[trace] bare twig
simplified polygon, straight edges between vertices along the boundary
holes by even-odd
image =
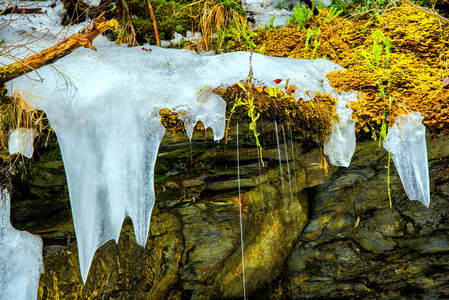
[[[150,12],[153,23],[153,24],[157,46],[159,47],[161,46],[158,32],[157,27],[157,25],[153,10],[152,6],[149,0],[146,0],[148,8]]]
[[[0,15],[4,14],[5,12],[9,7],[13,1],[14,0],[11,0],[7,3],[5,3],[5,7],[0,13]],[[16,5],[14,5],[15,8],[17,4],[17,0],[16,1]]]

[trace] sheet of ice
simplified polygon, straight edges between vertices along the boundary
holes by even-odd
[[[154,202],[153,171],[159,144],[165,131],[160,122],[159,109],[167,107],[180,114],[190,135],[196,122],[201,119],[206,127],[213,128],[215,139],[223,137],[225,126],[225,102],[218,95],[210,94],[210,88],[233,85],[238,81],[247,79],[251,66],[256,83],[270,86],[275,85],[274,79],[288,79],[298,87],[296,97],[309,98],[304,91],[319,91],[340,97],[329,84],[325,76],[329,72],[340,69],[338,65],[323,59],[313,61],[288,58],[267,57],[246,52],[237,52],[212,56],[202,56],[189,51],[148,47],[142,48],[113,47],[99,48],[97,52],[87,49],[80,49],[58,61],[55,66],[60,70],[68,73],[63,77],[48,66],[38,70],[43,82],[32,82],[26,77],[16,79],[12,83],[15,88],[36,96],[34,104],[45,111],[58,137],[65,166],[79,251],[82,279],[86,280],[91,261],[96,249],[110,239],[117,241],[123,219],[127,215],[132,218],[138,243],[144,246],[148,232],[151,212]]]
[[[37,132],[33,129],[24,128],[20,128],[17,130],[12,130],[9,134],[8,146],[9,150],[9,154],[16,154],[20,153],[26,157],[31,158],[34,151],[33,142]]]
[[[353,155],[356,147],[355,124],[352,118],[352,109],[347,106],[352,101],[357,101],[357,95],[354,93],[341,93],[337,104],[336,111],[339,118],[338,122],[333,122],[331,132],[324,145],[324,151],[329,157],[331,163],[336,166],[340,166],[349,167]]]
[[[174,33],[174,38],[169,41],[161,41],[161,43],[164,42],[165,46],[163,47],[167,47],[167,46],[176,44],[182,42],[183,40],[188,41],[190,41],[194,43],[198,42],[202,37],[202,34],[199,32],[192,33],[191,31],[187,31],[185,36],[177,32]]]
[[[36,299],[40,275],[43,271],[42,246],[42,240],[37,236],[24,231],[18,231],[11,226],[10,219],[10,198],[7,190],[0,190],[0,300],[23,300]]]
[[[387,136],[383,143],[384,148],[391,154],[395,166],[401,179],[405,192],[410,200],[418,200],[428,207],[430,203],[430,190],[426,142],[425,135],[425,128],[422,122],[423,118],[419,112],[411,112],[409,115],[405,114],[398,117],[393,127],[389,128]]]

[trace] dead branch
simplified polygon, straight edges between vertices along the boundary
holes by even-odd
[[[125,11],[132,33],[128,41],[128,47],[134,46],[138,45],[136,39],[137,39],[137,35],[136,32],[130,11],[127,2],[126,4],[126,0],[122,0],[122,5]]]
[[[147,0],[147,5],[150,12],[153,23],[153,24],[157,46],[159,47],[161,46],[159,37],[158,33],[156,20],[154,14],[152,6],[149,0]]]
[[[8,7],[3,10],[3,14],[10,14],[14,13],[27,14],[42,14],[44,13],[41,8],[29,8],[23,7],[25,8],[13,7]]]
[[[1,86],[8,81],[44,66],[53,63],[59,59],[69,54],[78,48],[83,46],[95,50],[97,49],[92,44],[93,40],[101,34],[113,26],[111,21],[106,22],[104,16],[100,16],[78,32],[65,39],[57,44],[34,55],[8,65],[0,67],[0,86]]]

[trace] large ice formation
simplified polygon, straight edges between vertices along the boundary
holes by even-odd
[[[95,250],[110,239],[118,240],[124,216],[131,216],[135,229],[137,242],[143,246],[146,242],[152,208],[154,203],[153,170],[159,145],[165,131],[160,121],[159,109],[167,107],[179,113],[190,136],[196,122],[201,119],[205,126],[213,128],[215,139],[222,138],[225,126],[225,102],[220,96],[210,93],[210,87],[228,86],[247,79],[251,72],[256,83],[270,86],[275,85],[274,79],[289,79],[297,88],[296,98],[310,99],[305,90],[329,93],[340,100],[347,99],[348,95],[340,95],[330,85],[325,75],[342,67],[327,60],[301,60],[290,58],[267,57],[246,52],[237,52],[212,56],[201,56],[189,51],[151,47],[130,48],[118,47],[99,48],[98,53],[88,49],[80,49],[58,61],[53,67],[46,66],[38,71],[43,82],[32,82],[26,77],[14,80],[14,88],[39,96],[33,99],[34,104],[45,111],[59,140],[66,171],[75,229],[77,237],[82,278],[85,282]]]
[[[20,129],[13,130],[9,133],[8,148],[10,154],[15,154],[20,153],[26,157],[31,158],[34,151],[33,142],[37,132],[33,129],[25,128],[18,128]]]
[[[393,127],[389,128],[387,136],[383,143],[384,148],[391,154],[395,166],[398,172],[407,195],[410,200],[418,200],[428,207],[430,203],[430,193],[429,176],[425,132],[425,128],[421,123],[423,118],[419,112],[412,112],[409,114],[404,114],[398,117]]]
[[[37,236],[24,231],[18,231],[11,226],[10,219],[10,198],[7,190],[0,190],[0,300],[23,300],[36,299],[40,275],[43,271],[42,248],[42,240]]]

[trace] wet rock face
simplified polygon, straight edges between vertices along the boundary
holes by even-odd
[[[251,136],[242,131],[240,149],[240,182],[246,295],[255,299],[329,299],[333,298],[440,299],[449,298],[449,201],[449,139],[437,141],[429,149],[431,204],[428,209],[418,202],[407,199],[396,171],[392,165],[390,172],[390,183],[393,208],[389,207],[387,183],[387,153],[374,142],[360,142],[350,168],[336,168],[321,158],[319,150],[305,152],[294,142],[292,154],[290,140],[281,150],[281,167],[277,145],[265,145],[263,153],[266,166],[259,171],[256,149],[248,143]],[[55,207],[53,222],[27,229],[44,237],[45,272],[41,277],[38,299],[234,299],[243,297],[240,216],[235,143],[217,144],[205,137],[197,137],[191,144],[183,138],[176,142],[166,136],[161,146],[156,167],[155,186],[156,200],[145,250],[136,244],[131,219],[125,219],[118,245],[111,240],[96,252],[86,285],[82,285],[72,220]],[[23,181],[14,180],[16,189],[16,218],[37,225],[43,217],[22,214],[25,208],[20,205],[36,201],[50,204],[53,191],[57,190],[64,194],[64,178],[58,177],[60,164],[42,159],[42,164],[31,169]],[[29,192],[30,188],[40,193]]]
[[[308,190],[311,209],[310,221],[299,238],[300,247],[294,250],[287,263],[287,275],[288,296],[294,299],[309,298],[350,298],[357,297],[377,299],[445,299],[449,297],[449,279],[447,275],[449,271],[449,245],[448,232],[449,198],[447,194],[447,185],[449,178],[449,156],[443,150],[449,146],[448,139],[444,139],[429,147],[429,159],[431,190],[431,204],[429,208],[418,202],[408,200],[402,187],[400,180],[394,167],[390,170],[391,193],[393,208],[389,208],[386,162],[385,152],[373,143],[364,143],[358,147],[353,163],[348,169],[339,169],[328,182]]]

